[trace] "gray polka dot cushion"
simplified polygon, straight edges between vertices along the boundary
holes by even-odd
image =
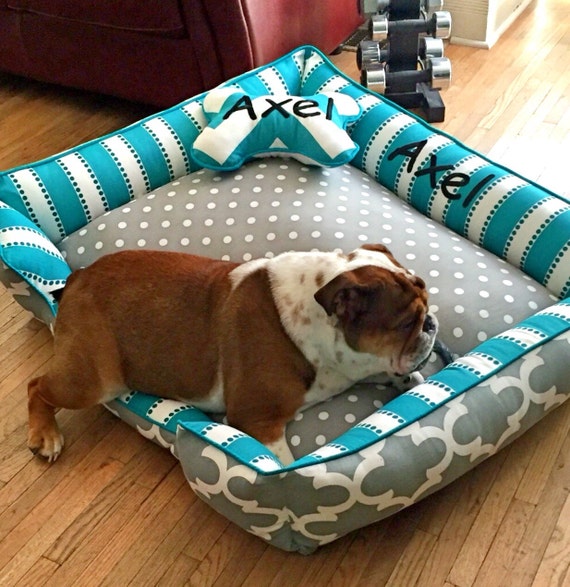
[[[312,96],[333,93],[351,97],[360,111],[345,129],[358,150],[350,164],[331,168],[310,167],[290,159],[251,159],[236,171],[204,170],[193,155],[194,142],[209,125],[200,95],[124,129],[36,163],[0,173],[0,279],[20,303],[49,324],[58,310],[53,292],[61,288],[72,269],[89,264],[100,255],[125,248],[171,249],[237,260],[274,255],[284,250],[352,249],[363,243],[382,242],[428,283],[431,305],[441,323],[441,337],[457,358],[444,368],[434,357],[424,369],[425,381],[417,380],[405,393],[380,376],[361,382],[334,399],[300,413],[288,427],[287,437],[297,461],[285,468],[267,448],[242,433],[186,404],[132,392],[109,404],[111,411],[178,456],[191,489],[211,506],[237,524],[279,548],[307,553],[363,525],[375,522],[433,493],[517,438],[565,400],[570,392],[570,203],[479,154],[345,77],[316,48],[302,47],[272,63],[227,82],[254,102],[256,96],[281,95],[308,107]]]
[[[440,324],[440,337],[454,353],[463,354],[539,309],[550,305],[558,298],[519,270],[436,222],[428,219],[373,180],[365,173],[351,166],[333,168],[307,167],[292,159],[270,158],[249,163],[236,172],[197,171],[103,215],[85,227],[62,240],[57,246],[72,269],[90,264],[101,255],[123,249],[149,248],[175,250],[236,261],[275,255],[287,250],[341,250],[348,252],[362,244],[380,242],[388,246],[400,261],[425,279],[430,295],[431,309],[437,314]]]

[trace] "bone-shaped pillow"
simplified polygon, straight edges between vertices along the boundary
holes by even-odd
[[[359,147],[351,139],[345,129],[348,124],[360,115],[360,107],[352,97],[338,93],[324,93],[311,96],[269,95],[251,97],[242,90],[231,88],[217,88],[208,93],[203,102],[203,110],[209,124],[195,140],[192,150],[192,157],[204,167],[217,170],[235,170],[251,158],[269,156],[290,156],[304,163],[322,166],[336,166],[345,164],[355,156]]]

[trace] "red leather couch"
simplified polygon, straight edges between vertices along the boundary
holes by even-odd
[[[231,77],[272,60],[301,44],[312,44],[330,53],[362,23],[357,0],[120,0],[106,1],[80,0],[0,0],[0,70],[44,81],[113,95],[162,107],[168,106],[212,87]]]

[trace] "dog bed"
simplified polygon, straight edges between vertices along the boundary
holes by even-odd
[[[484,157],[341,74],[315,47],[302,47],[276,61],[124,129],[42,161],[0,173],[0,279],[20,304],[50,325],[58,309],[52,293],[62,287],[71,270],[88,264],[103,254],[127,248],[171,249],[239,261],[274,254],[287,250],[352,250],[365,243],[385,243],[400,261],[426,279],[432,311],[439,317],[441,338],[456,358],[445,368],[434,355],[423,371],[425,378],[403,394],[382,376],[360,382],[340,396],[301,412],[287,428],[287,437],[296,461],[285,468],[262,444],[191,406],[133,392],[109,404],[112,411],[179,458],[190,486],[206,502],[243,528],[278,547],[307,554],[353,530],[389,516],[446,485],[512,441],[565,400],[570,392],[570,203]]]

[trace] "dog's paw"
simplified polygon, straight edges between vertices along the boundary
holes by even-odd
[[[43,430],[36,430],[30,429],[27,443],[28,447],[33,454],[41,456],[47,459],[50,463],[55,462],[61,453],[64,445],[64,438],[60,431],[57,429]]]
[[[266,445],[274,454],[284,466],[286,466],[294,462],[294,457],[286,440],[284,436],[275,442],[269,443]]]
[[[419,371],[414,371],[414,372],[401,376],[391,378],[391,383],[394,388],[400,392],[405,392],[424,382],[424,378]]]

